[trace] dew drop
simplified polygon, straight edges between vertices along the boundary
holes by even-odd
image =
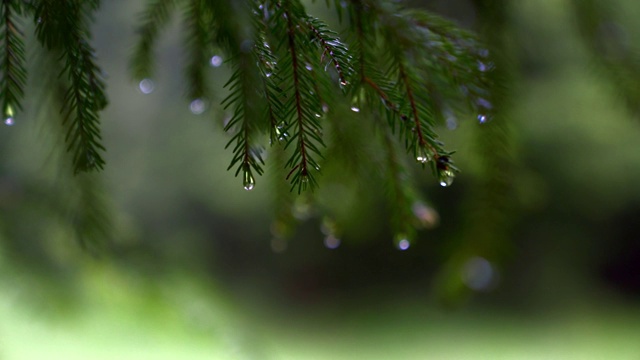
[[[360,108],[356,107],[357,106],[352,106],[351,109],[351,111],[358,113],[360,112]]]
[[[189,106],[190,110],[193,114],[198,115],[203,114],[206,109],[206,104],[204,100],[200,99],[196,99],[191,102]]]
[[[417,149],[416,154],[416,161],[420,163],[425,164],[433,159],[433,155],[425,148],[421,146],[420,145]]]
[[[396,246],[399,250],[404,251],[410,248],[410,242],[407,237],[404,234],[400,234],[395,237],[395,240]]]
[[[316,118],[320,118],[322,116],[318,113],[316,113],[315,116]]]
[[[215,55],[211,58],[210,63],[212,67],[219,67],[221,66],[223,62],[223,58],[222,57],[218,55]]]
[[[488,122],[490,119],[490,117],[488,115],[484,114],[478,114],[477,119],[480,124],[484,124]]]
[[[446,170],[441,170],[439,173],[439,182],[441,186],[446,187],[451,186],[455,178],[455,174],[452,170],[448,169],[444,169]]]
[[[307,63],[305,66],[305,67],[308,71],[312,71],[313,69],[311,65]]]
[[[491,263],[485,258],[476,256],[467,260],[463,267],[461,276],[464,283],[473,290],[478,291],[489,291],[496,283],[497,274]]]
[[[15,123],[15,121],[13,117],[6,117],[4,120],[4,124],[8,126],[13,126]]]
[[[329,249],[336,249],[340,246],[341,242],[341,240],[334,235],[330,234],[325,237],[324,242],[325,247]]]
[[[341,87],[342,85],[343,87],[348,85],[348,82],[345,80],[341,80],[340,83]]]
[[[477,105],[486,109],[492,109],[493,107],[492,103],[486,99],[480,97],[476,99],[476,103]]]
[[[448,116],[446,119],[446,125],[449,130],[453,130],[457,129],[458,126],[458,122],[455,116]]]
[[[329,106],[327,104],[323,103],[322,106],[322,110],[324,113],[328,113],[329,109]]]
[[[155,89],[155,84],[153,80],[146,78],[139,82],[139,90],[144,94],[151,94]]]
[[[245,171],[244,174],[243,184],[245,190],[250,191],[254,189],[255,185],[255,180],[250,171]]]
[[[437,211],[431,207],[428,206],[420,201],[416,201],[412,206],[412,211],[414,215],[419,222],[422,227],[430,229],[438,225],[440,219]]]

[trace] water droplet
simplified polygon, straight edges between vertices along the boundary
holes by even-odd
[[[360,112],[360,108],[356,107],[357,106],[352,106],[351,109],[351,111],[358,113]]]
[[[489,116],[485,114],[478,114],[477,119],[479,123],[484,124],[491,120],[490,116]]]
[[[144,94],[148,94],[152,93],[155,89],[155,84],[153,80],[146,78],[139,82],[139,90]]]
[[[284,141],[290,136],[288,132],[284,130],[286,127],[286,123],[284,122],[280,122],[275,128],[275,133],[277,137],[278,141]]]
[[[189,106],[190,110],[193,114],[198,115],[203,114],[206,109],[206,104],[204,100],[202,99],[196,99],[191,102]]]
[[[252,175],[251,171],[245,170],[244,172],[243,181],[244,189],[248,191],[250,191],[254,189],[255,185],[255,180],[253,176]]]
[[[483,98],[480,97],[476,99],[476,103],[477,105],[486,109],[492,109],[493,107],[492,103],[489,101]]]
[[[38,24],[42,23],[43,19],[42,21],[42,17],[38,17],[37,22]]]
[[[424,164],[432,160],[433,159],[433,155],[429,150],[422,146],[418,146],[417,150],[416,151],[416,158],[417,162]]]
[[[341,80],[340,83],[341,87],[342,85],[343,87],[348,85],[348,82],[345,80]]]
[[[482,72],[486,72],[491,71],[493,70],[495,65],[491,62],[486,63],[482,61],[478,61],[478,70]]]
[[[416,201],[412,206],[412,211],[414,215],[418,220],[421,226],[425,228],[432,228],[436,226],[439,222],[439,216],[438,212],[434,209],[419,201]]]
[[[439,170],[439,182],[441,186],[446,187],[451,186],[455,178],[455,173],[451,170],[449,169]]]
[[[404,234],[400,234],[395,237],[395,240],[396,246],[399,250],[404,251],[410,248],[410,242],[407,237]]]
[[[271,77],[272,75],[272,73],[270,72],[266,72],[265,75],[267,78]]]
[[[305,67],[308,71],[312,71],[313,69],[311,65],[307,63],[305,66]]]
[[[463,267],[461,276],[464,283],[473,290],[482,291],[490,290],[496,283],[496,272],[490,262],[486,259],[481,257],[475,256],[466,261]]]
[[[450,116],[446,118],[446,125],[449,130],[453,130],[457,129],[458,125],[458,122],[455,116]]]
[[[219,67],[221,66],[223,62],[223,58],[222,57],[218,55],[215,55],[211,58],[210,63],[212,67]]]
[[[303,197],[298,197],[295,201],[292,207],[292,215],[298,220],[306,220],[310,218],[313,214],[313,210],[311,205],[307,199]]]
[[[329,109],[329,106],[328,105],[323,103],[322,106],[322,110],[324,113],[328,113]]]
[[[6,117],[4,120],[4,124],[8,126],[12,126],[16,123],[15,122],[13,117]]]
[[[341,242],[341,240],[333,235],[334,234],[330,234],[325,237],[324,242],[325,247],[329,249],[336,249],[340,246]]]
[[[315,116],[316,118],[320,118],[322,116],[320,114],[316,113]]]

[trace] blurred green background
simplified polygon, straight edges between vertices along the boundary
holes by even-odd
[[[371,189],[370,196],[357,198],[353,189],[327,182],[320,190],[326,206],[346,212],[349,223],[336,249],[327,248],[318,209],[307,207],[304,197],[291,210],[302,219],[294,236],[286,243],[272,240],[271,174],[259,179],[255,191],[243,191],[241,181],[225,170],[231,154],[223,149],[228,137],[221,131],[225,115],[216,104],[225,96],[221,86],[230,74],[225,66],[211,68],[210,76],[219,94],[201,115],[183,97],[181,31],[178,21],[165,33],[158,52],[158,75],[149,94],[128,76],[127,65],[135,39],[136,14],[143,8],[144,1],[105,0],[94,30],[96,52],[107,75],[111,102],[102,119],[108,166],[100,176],[108,210],[112,215],[113,247],[96,255],[82,251],[76,242],[56,195],[65,193],[73,180],[56,170],[54,143],[45,125],[50,115],[39,110],[38,96],[34,96],[14,126],[0,129],[0,359],[591,359],[640,359],[640,178],[640,119],[631,115],[607,78],[591,61],[578,35],[568,0],[515,0],[509,14],[514,61],[509,116],[516,165],[511,181],[515,189],[513,224],[507,240],[499,243],[500,262],[473,255],[454,276],[475,295],[446,308],[436,297],[438,273],[461,248],[473,243],[473,239],[460,239],[461,228],[470,215],[464,206],[476,168],[471,140],[478,126],[471,115],[441,130],[463,171],[451,188],[438,188],[429,173],[419,176],[430,214],[437,210],[436,227],[422,230],[408,251],[398,251],[393,245],[381,203],[380,184],[363,182],[357,186]],[[636,50],[640,36],[640,4],[635,0],[616,0],[618,28]],[[412,1],[441,13],[472,29],[476,25],[473,8],[468,1]],[[331,14],[318,3],[309,9],[325,19]],[[31,76],[31,87],[36,94],[41,79]]]

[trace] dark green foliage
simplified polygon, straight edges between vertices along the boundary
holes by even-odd
[[[25,57],[23,34],[21,29],[20,16],[22,12],[22,7],[21,2],[4,1],[1,5],[1,14],[2,18],[1,22],[2,40],[0,51],[0,66],[2,70],[3,79],[0,90],[0,99],[2,107],[3,117],[7,123],[11,123],[15,111],[22,109],[21,100],[24,95],[24,88],[26,80]]]
[[[176,0],[155,0],[148,3],[145,12],[141,13],[140,20],[141,25],[138,29],[139,39],[132,57],[131,66],[131,71],[134,78],[139,79],[147,78],[153,76],[154,54],[154,49],[159,33],[162,29],[167,24],[174,9]]]
[[[66,139],[67,149],[72,155],[74,171],[79,172],[103,169],[105,163],[101,153],[105,150],[101,143],[101,137],[99,125],[99,113],[108,103],[105,92],[105,87],[99,67],[95,64],[94,51],[89,42],[89,27],[92,20],[92,13],[98,6],[98,1],[54,1],[42,0],[35,7],[36,34],[41,43],[50,50],[59,53],[63,68],[62,75],[68,84],[63,101],[63,124],[67,132]]]
[[[593,61],[609,80],[620,97],[625,100],[627,107],[637,116],[640,112],[640,88],[637,84],[640,80],[640,56],[633,50],[625,31],[615,20],[616,7],[610,1],[596,0],[572,0],[571,3],[574,9],[575,17],[580,33],[584,39]]]
[[[213,54],[224,60],[232,70],[222,105],[229,115],[224,128],[231,136],[227,146],[233,153],[229,168],[242,177],[244,188],[251,191],[265,167],[264,150],[278,153],[273,158],[290,190],[296,193],[319,186],[321,167],[330,162],[324,157],[329,153],[352,158],[353,169],[349,170],[356,177],[365,176],[363,159],[377,158],[382,163],[375,175],[389,185],[387,195],[394,232],[410,240],[415,232],[415,220],[411,208],[422,199],[412,182],[414,160],[422,168],[430,168],[440,185],[449,186],[457,172],[454,155],[438,138],[439,128],[447,118],[471,116],[481,123],[489,122],[504,102],[495,96],[505,84],[494,69],[496,60],[492,56],[502,48],[490,32],[485,32],[486,46],[469,32],[431,12],[406,8],[398,1],[373,0],[325,1],[341,22],[341,32],[334,31],[323,21],[310,15],[300,0],[149,0],[140,18],[138,43],[131,59],[131,74],[138,80],[154,76],[154,51],[161,31],[173,17],[180,19],[184,29],[186,95],[189,100],[211,101],[214,97],[206,74]],[[59,58],[61,85],[65,88],[62,109],[67,148],[71,154],[74,172],[101,169],[104,165],[98,114],[107,104],[101,72],[95,61],[89,30],[93,12],[99,7],[99,1],[59,0],[39,0],[34,2],[4,1],[2,7],[3,47],[0,62],[3,74],[0,94],[5,117],[19,110],[26,76],[20,20],[22,16],[33,17],[36,37],[43,46]],[[580,29],[599,59],[621,80],[637,70],[636,64],[606,51],[594,51],[605,46],[598,29],[603,21],[600,0],[574,1],[575,10],[580,14]],[[483,144],[478,152],[498,160],[502,133],[488,131],[484,138],[491,144]],[[478,14],[503,14],[507,2],[495,0],[475,0]],[[636,87],[629,81],[620,80],[619,85],[632,102]],[[496,29],[505,23],[504,17],[482,20]],[[497,171],[489,160],[487,178]],[[344,108],[353,110],[352,116],[339,115]],[[354,139],[361,134],[374,134],[365,139]],[[375,150],[362,148],[363,143]]]

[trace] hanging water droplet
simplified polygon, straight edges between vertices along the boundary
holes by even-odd
[[[284,141],[289,137],[289,133],[285,130],[286,124],[285,122],[280,122],[275,128],[275,133],[278,140],[279,141]]]
[[[323,103],[322,106],[322,110],[324,113],[328,113],[329,109],[329,106],[325,103]]]
[[[210,63],[212,67],[219,67],[221,66],[223,62],[223,58],[222,57],[218,55],[215,55],[211,58]]]
[[[308,71],[312,71],[313,69],[311,65],[307,63],[305,66],[305,67]]]
[[[477,119],[480,124],[484,124],[488,122],[490,120],[490,116],[489,116],[485,114],[478,114]]]
[[[356,107],[357,106],[352,106],[351,109],[351,111],[358,113],[360,112],[360,108]]]
[[[402,251],[408,250],[410,246],[410,242],[405,234],[397,234],[395,238],[395,243],[397,248]]]
[[[144,94],[148,94],[152,93],[155,89],[155,84],[153,80],[146,78],[139,82],[139,90]]]
[[[245,190],[250,191],[254,189],[255,185],[255,180],[251,173],[251,171],[245,171],[244,174],[243,184]]]
[[[343,87],[348,85],[348,82],[347,81],[343,79],[343,80],[340,81],[340,85],[343,86]]]
[[[299,220],[303,221],[309,219],[313,214],[313,209],[311,203],[304,197],[298,197],[295,201],[291,209],[293,217]]]
[[[412,206],[412,211],[414,215],[418,220],[421,226],[429,229],[435,227],[439,222],[439,215],[437,211],[431,207],[428,206],[422,202],[416,201]]]
[[[462,269],[461,277],[463,282],[470,288],[477,291],[489,291],[497,284],[497,272],[489,261],[482,257],[474,256],[466,261]]]
[[[270,72],[266,72],[265,75],[267,78],[271,77],[272,75],[272,73]]]
[[[446,117],[446,125],[449,130],[453,130],[457,129],[458,125],[458,123],[457,119],[454,114],[453,116],[452,114]]]
[[[193,114],[198,115],[203,114],[206,109],[206,104],[204,100],[202,99],[196,99],[191,102],[189,106],[190,110]]]
[[[12,106],[8,104],[7,104],[4,110],[4,124],[8,126],[13,126],[15,122],[13,116],[14,118],[14,111]]]
[[[416,158],[417,162],[424,164],[432,160],[433,159],[433,155],[429,150],[422,146],[418,146],[417,150],[416,151]]]
[[[316,118],[320,118],[322,116],[320,114],[316,113],[315,116]]]
[[[340,246],[341,242],[341,240],[334,235],[330,234],[325,237],[324,242],[325,247],[329,249],[336,249]]]
[[[455,178],[455,173],[451,170],[449,169],[439,170],[439,178],[440,184],[441,186],[446,187],[451,186]]]

